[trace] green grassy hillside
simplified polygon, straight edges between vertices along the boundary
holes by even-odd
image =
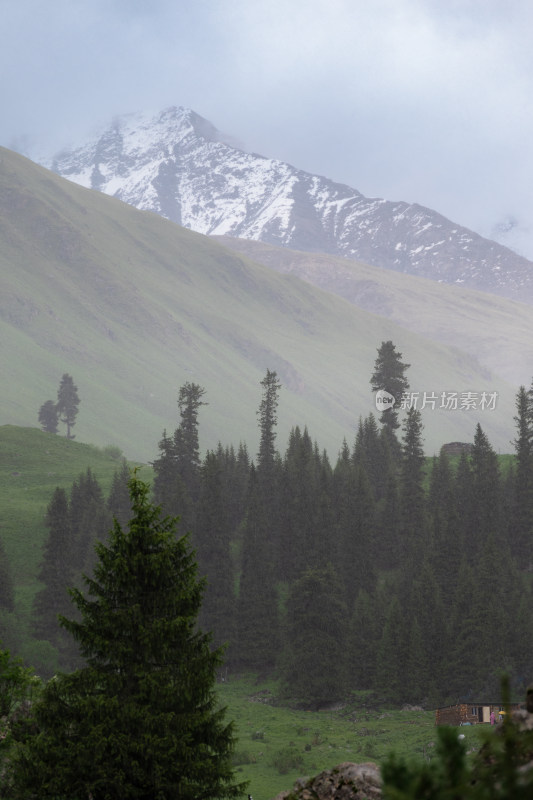
[[[162,430],[177,427],[177,390],[187,380],[204,385],[209,406],[201,409],[200,430],[202,448],[246,440],[253,453],[257,443],[256,411],[260,398],[259,383],[268,368],[277,371],[283,385],[279,409],[279,446],[284,449],[290,427],[307,425],[312,436],[335,457],[344,436],[351,440],[359,417],[375,410],[368,383],[380,343],[391,338],[412,367],[409,373],[412,387],[427,392],[498,391],[498,408],[492,412],[430,411],[424,416],[427,452],[435,452],[445,440],[471,440],[478,419],[496,448],[509,451],[513,430],[514,396],[517,387],[496,378],[464,350],[436,343],[289,275],[281,275],[228,251],[217,243],[152,214],[141,212],[112,198],[79,187],[6,150],[0,148],[0,340],[0,367],[3,377],[0,423],[36,425],[39,406],[47,399],[54,399],[62,373],[69,372],[77,385],[82,403],[74,431],[79,441],[119,445],[128,457],[146,461],[155,457]]]
[[[37,586],[36,577],[42,553],[42,548],[47,532],[44,522],[46,510],[56,486],[69,490],[73,481],[90,467],[105,493],[108,493],[115,471],[121,467],[120,453],[112,448],[102,449],[30,428],[2,425],[0,431],[0,535],[9,559],[15,587],[17,611],[23,615],[28,613],[32,598]],[[152,469],[146,466],[142,468],[148,482],[152,475]]]

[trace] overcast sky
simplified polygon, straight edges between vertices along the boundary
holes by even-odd
[[[157,111],[172,104],[190,107],[249,150],[279,158],[301,168],[348,184],[368,196],[422,203],[486,235],[497,222],[513,216],[520,225],[512,243],[533,259],[533,0],[45,0],[0,0],[0,65],[1,69],[0,144],[17,149],[28,147],[54,151],[85,136],[117,114],[140,110]]]

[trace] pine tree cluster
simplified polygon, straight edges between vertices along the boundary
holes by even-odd
[[[263,395],[258,414],[261,441],[255,461],[244,446],[220,446],[199,458],[198,415],[205,390],[196,384],[185,384],[179,394],[180,423],[173,435],[164,433],[155,462],[154,499],[164,513],[181,517],[181,530],[191,531],[191,542],[207,584],[199,619],[202,629],[213,631],[215,645],[227,644],[226,661],[230,668],[263,671],[279,669],[287,694],[313,707],[336,700],[354,688],[373,691],[377,699],[433,705],[478,697],[497,697],[501,670],[508,671],[518,692],[530,681],[533,658],[533,628],[530,549],[533,519],[533,394],[521,388],[517,397],[517,434],[515,463],[503,474],[497,456],[478,424],[470,452],[453,459],[442,452],[431,460],[424,456],[421,412],[409,409],[398,434],[391,426],[379,425],[372,413],[360,420],[352,445],[344,442],[334,465],[305,428],[294,427],[282,456],[275,447],[276,411],[281,387],[275,372],[268,372],[262,384]],[[73,577],[60,562],[68,548],[77,548],[70,561],[77,574],[90,568],[91,541],[100,537],[96,508],[104,509],[103,500],[87,475],[71,493],[69,513],[58,490],[48,511],[51,530],[41,576],[45,586],[37,599],[36,620],[39,636],[55,642],[51,618],[64,610],[58,600],[58,581],[70,586]],[[53,514],[68,516],[68,523],[52,522]],[[125,474],[116,483],[114,494],[127,483]]]
[[[519,431],[516,466],[503,474],[496,453],[478,424],[470,453],[451,460],[444,451],[431,461],[424,456],[421,412],[408,410],[399,436],[390,425],[379,426],[372,413],[360,421],[352,447],[345,441],[334,466],[305,429],[293,428],[283,457],[275,448],[276,411],[280,386],[275,373],[267,372],[259,414],[261,440],[257,460],[251,463],[246,448],[219,447],[201,462],[190,460],[186,475],[179,466],[188,460],[180,431],[186,424],[184,417],[172,440],[164,439],[156,462],[155,499],[165,505],[166,498],[187,498],[187,522],[209,587],[202,613],[203,624],[213,628],[217,642],[227,641],[229,664],[261,671],[279,667],[289,694],[316,705],[337,699],[350,689],[368,689],[387,701],[439,703],[477,696],[498,696],[499,675],[505,668],[512,676],[517,689],[529,682],[533,651],[529,550],[533,516],[533,403],[531,393],[521,389],[517,401]],[[189,386],[192,403],[199,387]]]

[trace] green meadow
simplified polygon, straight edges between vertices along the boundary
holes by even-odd
[[[102,487],[104,494],[108,493],[115,471],[120,468],[122,455],[118,448],[111,446],[100,448],[67,439],[63,436],[44,433],[37,429],[5,425],[0,427],[0,534],[9,560],[15,588],[16,616],[21,621],[28,621],[33,597],[38,587],[36,579],[47,530],[44,521],[47,507],[57,486],[69,491],[73,481],[89,467]],[[147,480],[151,480],[152,470],[146,466],[142,468]]]
[[[237,778],[249,781],[249,792],[255,800],[268,800],[281,791],[290,789],[298,778],[313,775],[346,761],[358,763],[370,761],[380,764],[391,751],[413,760],[432,759],[436,740],[435,715],[433,710],[396,709],[381,705],[363,692],[354,693],[344,702],[329,710],[308,711],[292,708],[278,698],[276,681],[259,679],[254,675],[230,676],[216,685],[220,701],[227,709],[227,717],[235,722],[237,741],[234,760]],[[465,735],[468,749],[473,750],[479,746],[479,728],[462,726],[457,732]]]

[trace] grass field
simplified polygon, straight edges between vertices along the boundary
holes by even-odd
[[[365,705],[365,693],[356,693],[346,702],[333,709],[315,712],[292,709],[279,704],[276,696],[277,686],[275,681],[258,681],[254,675],[230,677],[216,686],[221,702],[227,709],[227,718],[234,720],[238,740],[236,748],[236,778],[249,781],[248,790],[255,800],[268,800],[281,791],[290,789],[298,777],[311,776],[345,761],[359,763],[367,761],[381,763],[391,751],[412,759],[431,759],[436,740],[436,729],[434,723],[434,711],[403,710]],[[479,730],[475,727],[464,727],[459,730],[465,735],[468,749],[476,749],[479,744]]]

